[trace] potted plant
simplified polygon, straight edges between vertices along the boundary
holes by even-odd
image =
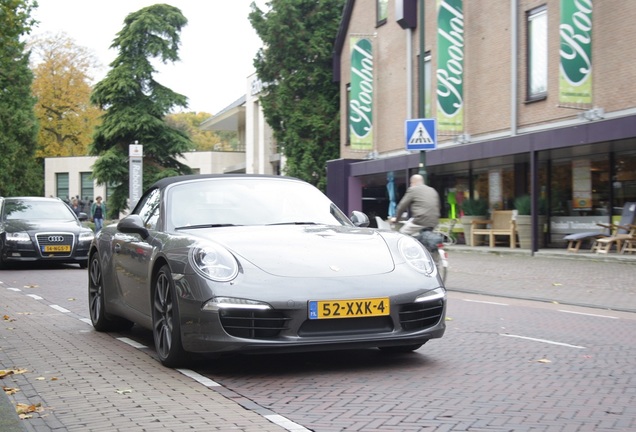
[[[517,231],[519,239],[519,245],[521,249],[532,249],[531,200],[530,195],[522,195],[524,196],[517,197],[514,202],[515,209],[517,210],[516,223]],[[539,204],[538,228],[540,232],[538,238],[539,242],[538,247],[544,247],[544,237],[543,232],[546,219],[546,207],[544,199],[540,199]]]
[[[463,228],[465,243],[468,246],[473,246],[471,232],[473,220],[482,220],[487,219],[488,211],[489,208],[488,203],[485,199],[465,198],[462,202],[460,207],[463,214],[460,220],[462,224]]]

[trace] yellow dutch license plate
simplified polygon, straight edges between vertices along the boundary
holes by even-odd
[[[322,301],[309,301],[309,319],[353,318],[390,315],[390,303],[388,298],[372,298],[370,299],[330,300]]]
[[[70,245],[47,245],[43,247],[43,252],[51,253],[60,252],[68,252],[72,251]]]

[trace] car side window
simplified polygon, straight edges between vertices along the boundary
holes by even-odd
[[[146,196],[142,205],[139,211],[139,215],[144,223],[145,228],[153,230],[156,229],[157,222],[160,214],[159,210],[160,204],[160,199],[161,195],[159,189],[155,189]]]

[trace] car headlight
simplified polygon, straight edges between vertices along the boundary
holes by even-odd
[[[429,276],[435,275],[436,267],[430,255],[423,246],[423,245],[411,236],[405,236],[400,239],[398,245],[400,252],[407,263],[416,270]]]
[[[197,273],[204,277],[215,281],[226,282],[235,278],[238,273],[238,264],[234,256],[226,249],[220,245],[212,244],[207,244],[203,245],[196,245],[190,251],[189,256],[191,264]]]
[[[94,233],[91,231],[83,231],[79,233],[79,241],[92,241],[94,237]]]
[[[226,309],[240,309],[263,310],[271,309],[271,306],[265,303],[247,299],[227,297],[215,297],[204,304],[202,310],[215,311]]]
[[[31,240],[28,233],[26,232],[16,232],[12,233],[6,233],[6,241],[19,242],[30,242]]]

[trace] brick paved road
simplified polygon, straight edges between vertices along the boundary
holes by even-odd
[[[449,329],[444,339],[431,342],[413,355],[387,356],[375,350],[286,356],[241,357],[210,364],[198,364],[196,369],[223,387],[205,386],[178,372],[161,367],[146,350],[134,348],[107,335],[94,332],[85,323],[85,273],[69,269],[31,289],[15,292],[0,284],[0,308],[9,318],[0,324],[0,366],[25,368],[30,372],[3,381],[21,389],[10,401],[43,404],[45,411],[22,423],[28,431],[101,430],[223,430],[313,430],[320,431],[353,430],[407,431],[412,430],[598,430],[603,431],[636,430],[634,317],[632,313],[604,311],[600,309],[636,311],[634,278],[636,262],[599,261],[594,257],[575,261],[561,257],[468,252],[459,248],[451,251]],[[611,318],[560,312],[591,312],[562,304],[589,305],[599,308],[591,314],[609,314]],[[149,346],[151,340],[141,332],[126,334]],[[520,303],[516,297],[540,299],[543,303]],[[68,280],[69,275],[79,281],[61,287],[58,278]],[[482,296],[483,292],[504,296],[496,300]],[[51,303],[59,304],[71,312],[50,308]],[[561,342],[566,345],[555,345],[535,339]],[[505,305],[478,303],[484,299]],[[43,294],[43,301],[26,296]]]

